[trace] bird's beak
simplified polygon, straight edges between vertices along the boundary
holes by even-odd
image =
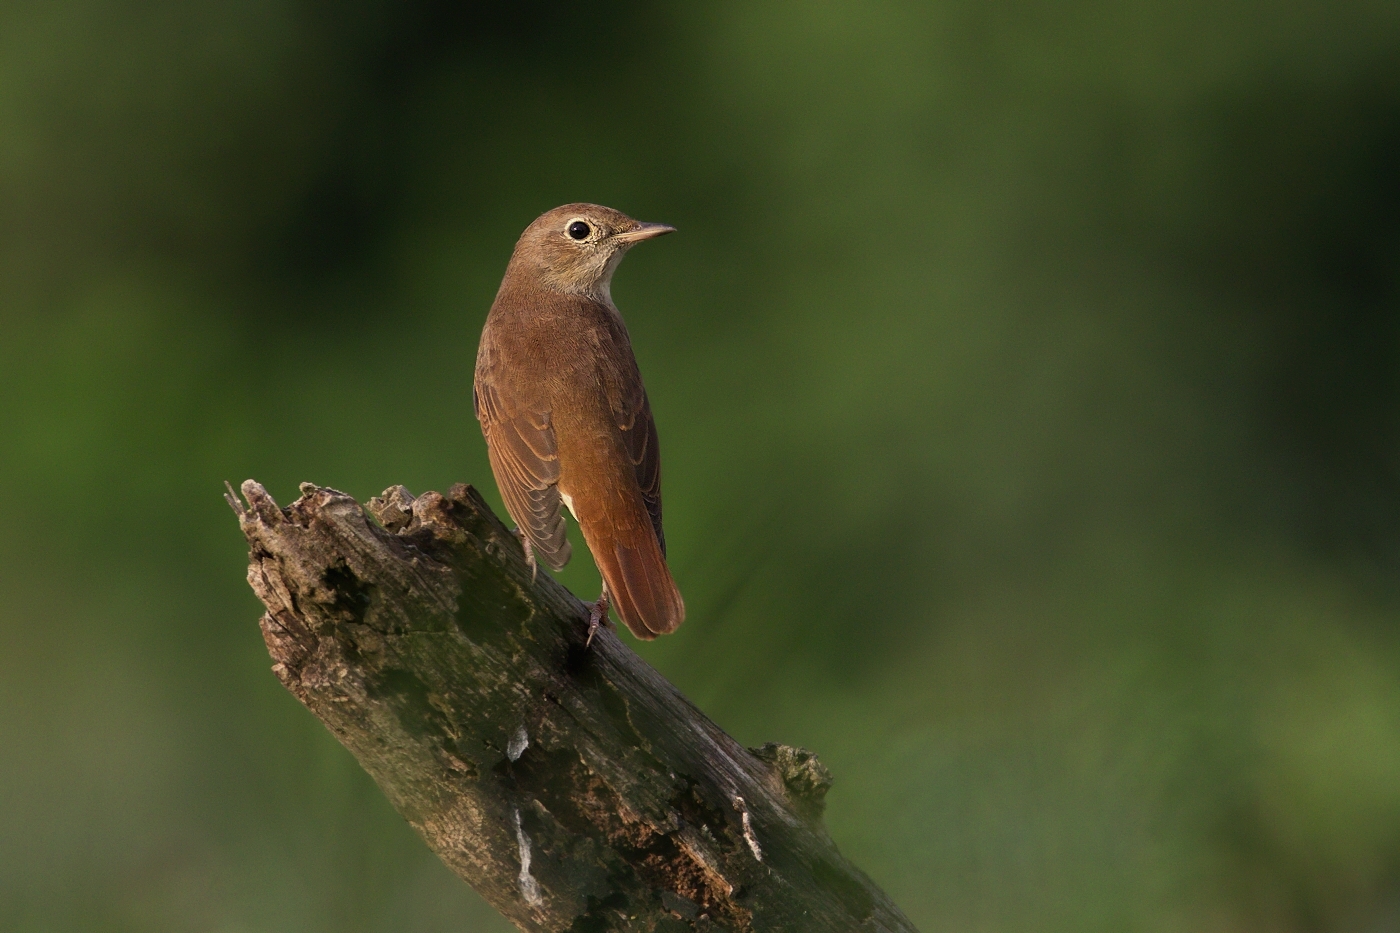
[[[633,243],[638,242],[674,232],[676,228],[668,225],[656,223],[640,223],[637,227],[629,231],[615,235],[613,239],[626,243]]]

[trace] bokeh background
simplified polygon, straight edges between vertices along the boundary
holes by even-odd
[[[476,338],[516,235],[538,212],[570,200],[596,200],[682,230],[629,256],[613,291],[629,322],[663,439],[668,540],[691,616],[677,635],[637,649],[739,739],[810,746],[835,773],[827,820],[835,840],[927,931],[1381,931],[1400,927],[1400,5],[1388,2],[940,2],[477,3],[424,0],[250,0],[238,3],[13,0],[0,6],[0,911],[0,929],[17,933],[504,931],[504,922],[437,863],[342,749],[270,674],[222,481],[257,477],[285,504],[305,479],[367,497],[399,482],[418,492],[470,480],[499,503],[469,399]],[[587,599],[597,576],[583,550],[562,578]]]

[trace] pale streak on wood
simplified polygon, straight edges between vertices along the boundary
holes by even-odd
[[[882,891],[840,856],[821,824],[822,799],[831,779],[811,753],[776,744],[749,751],[735,742],[605,628],[585,651],[588,608],[548,575],[533,576],[518,542],[468,486],[416,497],[395,486],[368,504],[373,520],[349,495],[303,483],[301,499],[281,510],[262,487],[250,480],[228,497],[250,545],[249,583],[268,609],[260,625],[279,680],[347,747],[442,860],[523,931],[662,933],[688,930],[913,933],[914,928]]]

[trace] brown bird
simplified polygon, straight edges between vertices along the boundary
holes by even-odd
[[[635,636],[644,640],[674,631],[684,619],[684,603],[665,560],[657,431],[627,330],[610,294],[610,281],[622,257],[634,244],[675,230],[668,225],[638,222],[613,209],[577,202],[544,213],[524,231],[515,248],[483,330],[475,370],[474,408],[487,442],[491,466],[507,509],[518,526],[532,571],[537,557],[554,570],[562,569],[571,556],[561,504],[573,514],[604,581],[602,592],[590,614],[589,641],[612,605]]]

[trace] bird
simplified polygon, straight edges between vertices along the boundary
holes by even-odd
[[[636,244],[675,231],[666,224],[639,222],[614,209],[591,203],[570,203],[543,213],[524,230],[514,249],[483,328],[474,373],[474,410],[486,440],[491,468],[506,507],[516,524],[533,578],[539,560],[557,572],[572,556],[562,509],[572,514],[603,579],[602,592],[589,611],[588,646],[601,624],[609,624],[610,606],[638,639],[648,640],[674,631],[684,620],[686,607],[666,560],[660,481],[660,449],[652,412],[626,326],[611,296],[611,280],[623,256]]]

